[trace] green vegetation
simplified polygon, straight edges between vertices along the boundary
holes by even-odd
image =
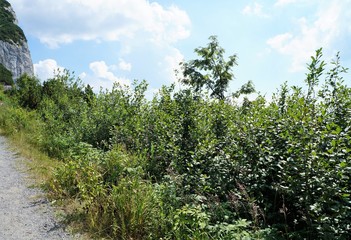
[[[200,57],[200,59],[196,59],[185,63],[181,63],[183,70],[182,72],[185,77],[181,80],[184,84],[189,85],[193,88],[196,93],[200,92],[204,86],[211,91],[210,96],[222,100],[226,97],[224,95],[229,83],[234,77],[233,73],[231,72],[231,68],[235,65],[237,65],[237,56],[235,55],[230,56],[228,61],[224,60],[223,54],[225,53],[224,49],[220,47],[216,37],[211,35],[210,42],[207,47],[202,47],[195,49],[195,53]]]
[[[10,72],[4,65],[0,63],[0,84],[9,85],[13,85],[14,83],[12,76],[11,70]]]
[[[17,87],[6,96],[1,93],[0,100],[5,102],[0,108],[0,126],[7,135],[20,134],[34,148],[61,162],[55,169],[46,184],[50,197],[58,202],[74,202],[75,207],[68,212],[67,221],[83,223],[83,229],[89,229],[92,238],[134,239],[351,239],[351,233],[351,89],[345,85],[342,77],[347,69],[341,67],[339,53],[329,65],[322,61],[322,51],[318,49],[308,66],[306,77],[306,89],[284,84],[270,101],[259,95],[255,100],[245,99],[240,105],[236,97],[253,91],[253,85],[249,82],[229,97],[224,97],[229,81],[233,79],[231,69],[236,63],[234,55],[227,61],[223,59],[224,50],[220,48],[216,38],[211,37],[208,47],[196,49],[200,59],[182,63],[184,74],[184,89],[177,90],[172,86],[164,86],[152,100],[146,100],[144,94],[147,89],[146,81],[134,82],[132,87],[116,85],[112,90],[94,94],[90,86],[85,86],[67,71],[60,72],[53,78],[41,83],[33,77],[22,76]]]
[[[12,6],[5,0],[0,0],[0,40],[6,42],[19,44],[23,41],[27,41],[23,31],[19,26],[15,24],[15,18],[12,13],[7,9]]]

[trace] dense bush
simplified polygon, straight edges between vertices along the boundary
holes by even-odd
[[[11,70],[10,72],[3,64],[0,64],[0,84],[7,85],[13,85],[14,83],[12,76]]]
[[[181,90],[175,90],[173,86],[163,88],[148,102],[144,95],[148,85],[144,82],[135,82],[132,87],[116,85],[112,90],[94,94],[89,86],[84,86],[67,71],[63,72],[41,84],[36,80],[27,76],[22,78],[14,95],[18,101],[27,111],[15,106],[6,110],[8,115],[0,114],[0,126],[6,130],[6,126],[13,126],[7,131],[20,131],[29,127],[27,122],[41,126],[33,141],[49,155],[63,160],[64,164],[56,169],[50,184],[51,196],[55,198],[70,198],[79,200],[81,206],[77,210],[95,235],[121,239],[350,239],[351,202],[350,198],[351,152],[351,89],[344,84],[342,75],[348,70],[340,65],[339,53],[326,72],[321,49],[317,51],[308,67],[305,88],[284,84],[269,102],[262,95],[251,101],[246,98],[242,104],[236,104],[237,96],[253,91],[251,83],[245,85],[230,98],[224,98],[225,88],[217,86],[216,94],[206,92],[213,82],[205,90],[201,88],[202,81],[208,78],[197,75],[200,86],[193,82]],[[184,65],[187,69],[198,65]]]

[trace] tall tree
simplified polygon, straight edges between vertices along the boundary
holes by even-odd
[[[228,57],[227,61],[224,56],[225,50],[220,46],[216,36],[209,36],[210,43],[205,47],[200,47],[195,49],[195,53],[199,56],[199,59],[192,60],[188,62],[183,62],[180,64],[182,68],[182,72],[184,77],[181,80],[181,82],[192,87],[197,93],[202,91],[204,87],[210,91],[210,96],[217,99],[223,100],[230,81],[234,79],[234,75],[232,69],[237,63],[237,55],[235,54]]]

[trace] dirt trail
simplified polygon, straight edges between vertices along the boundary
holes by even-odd
[[[29,188],[24,171],[19,170],[21,166],[20,158],[13,152],[8,149],[8,145],[5,137],[0,136],[0,240],[27,240],[68,239],[72,239],[72,237],[64,231],[62,226],[55,220],[53,211],[43,196],[43,194],[39,189]]]

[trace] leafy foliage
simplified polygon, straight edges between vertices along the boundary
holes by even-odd
[[[12,76],[11,70],[10,72],[3,64],[0,64],[0,84],[9,85],[13,85],[14,83]]]
[[[218,99],[222,99],[226,98],[224,94],[227,88],[229,83],[234,77],[231,68],[235,65],[237,65],[237,56],[235,55],[230,56],[228,61],[225,60],[224,57],[225,50],[220,46],[216,36],[212,36],[209,38],[210,42],[207,47],[200,47],[195,49],[195,53],[201,58],[197,59],[187,62],[181,63],[183,70],[184,79],[181,79],[182,82],[191,86],[194,88],[195,92],[200,92],[204,86],[211,91],[211,96]]]
[[[49,184],[52,197],[77,199],[80,204],[77,212],[84,217],[85,223],[96,235],[119,239],[350,239],[351,199],[350,179],[351,167],[351,89],[344,84],[343,76],[348,70],[341,66],[339,53],[331,63],[328,71],[320,48],[311,59],[306,76],[306,88],[284,84],[269,102],[262,95],[251,101],[247,99],[241,104],[236,103],[236,98],[253,90],[252,84],[248,83],[234,93],[232,99],[224,99],[226,80],[220,88],[216,83],[218,76],[230,68],[224,68],[215,74],[212,68],[225,62],[207,65],[206,58],[184,64],[189,73],[188,78],[184,83],[190,85],[189,89],[175,90],[174,86],[163,87],[151,101],[145,100],[146,82],[134,82],[132,87],[116,85],[112,90],[95,94],[89,86],[85,87],[67,71],[62,72],[42,84],[31,78],[24,76],[19,83],[14,95],[21,106],[1,106],[0,117],[0,126],[11,134],[15,131],[28,131],[36,126],[38,130],[32,139],[33,143],[51,156],[62,160],[63,164],[56,169]],[[217,60],[224,56],[214,37],[211,43],[207,48],[199,48],[198,53],[203,54],[210,49]],[[209,97],[201,91],[202,86],[214,91]]]
[[[232,68],[237,65],[237,55],[235,54],[228,57],[226,61],[224,56],[225,50],[220,46],[216,36],[209,36],[210,43],[205,47],[200,47],[195,49],[195,53],[199,56],[199,59],[192,60],[188,62],[179,63],[182,69],[181,75],[182,74],[180,81],[185,84],[190,86],[196,93],[200,93],[205,88],[210,91],[210,96],[217,99],[224,100],[225,98],[225,93],[228,87],[230,81],[234,79],[234,75],[232,71]],[[234,95],[238,96],[241,94],[249,94],[255,91],[252,82],[248,82]]]
[[[17,97],[19,102],[21,106],[33,109],[37,108],[40,102],[42,97],[41,86],[39,79],[29,76],[25,74],[26,75],[23,75],[18,79],[16,83],[19,89],[16,92]]]

